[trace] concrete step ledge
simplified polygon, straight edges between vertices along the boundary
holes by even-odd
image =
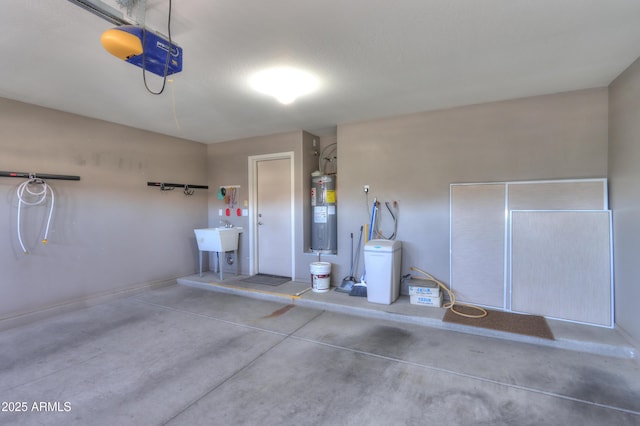
[[[408,297],[403,296],[391,305],[380,305],[367,302],[366,298],[350,297],[332,290],[322,293],[308,292],[309,284],[292,282],[275,287],[251,285],[239,281],[242,277],[230,278],[220,282],[204,273],[202,278],[197,275],[177,279],[178,284],[201,289],[280,303],[293,304],[297,306],[357,316],[374,318],[499,339],[607,356],[629,359],[636,359],[639,351],[625,339],[617,330],[547,319],[556,340],[552,340],[483,328],[443,322],[444,309],[424,307],[409,304]]]

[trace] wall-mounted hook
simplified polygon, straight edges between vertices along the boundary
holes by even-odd
[[[147,182],[147,186],[159,187],[161,191],[166,191],[173,190],[176,188],[183,188],[183,193],[188,196],[193,195],[195,191],[193,189],[208,189],[208,186],[204,185],[194,185],[175,183],[153,182]]]

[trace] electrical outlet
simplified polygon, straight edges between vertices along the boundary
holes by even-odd
[[[364,188],[363,189],[364,193],[369,193],[370,186],[368,185],[364,185]]]

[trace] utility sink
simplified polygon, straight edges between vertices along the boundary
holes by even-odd
[[[207,251],[224,252],[237,250],[238,246],[239,234],[244,230],[240,227],[235,227],[229,228],[220,227],[216,228],[210,228],[196,229],[194,230],[196,237],[199,251]]]
[[[210,228],[194,229],[199,251],[200,276],[202,276],[202,251],[216,252],[216,269],[219,269],[220,279],[223,280],[223,269],[221,263],[221,258],[220,253],[231,251],[235,252],[234,256],[237,260],[237,254],[239,234],[243,232],[243,227],[220,227],[216,228]],[[238,264],[236,261],[236,273],[239,273]]]

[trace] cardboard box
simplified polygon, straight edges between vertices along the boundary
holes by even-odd
[[[436,297],[421,295],[410,295],[410,303],[416,305],[436,307],[442,307],[442,297]]]
[[[439,286],[435,285],[428,285],[429,283],[422,284],[416,285],[412,283],[408,287],[409,296],[413,296],[424,295],[434,297],[440,297],[441,292]]]
[[[409,287],[421,287],[434,289],[431,291],[433,292],[440,287],[433,281],[415,277],[412,277],[409,273],[408,275],[403,276],[401,282],[401,294],[403,295],[410,296]]]

